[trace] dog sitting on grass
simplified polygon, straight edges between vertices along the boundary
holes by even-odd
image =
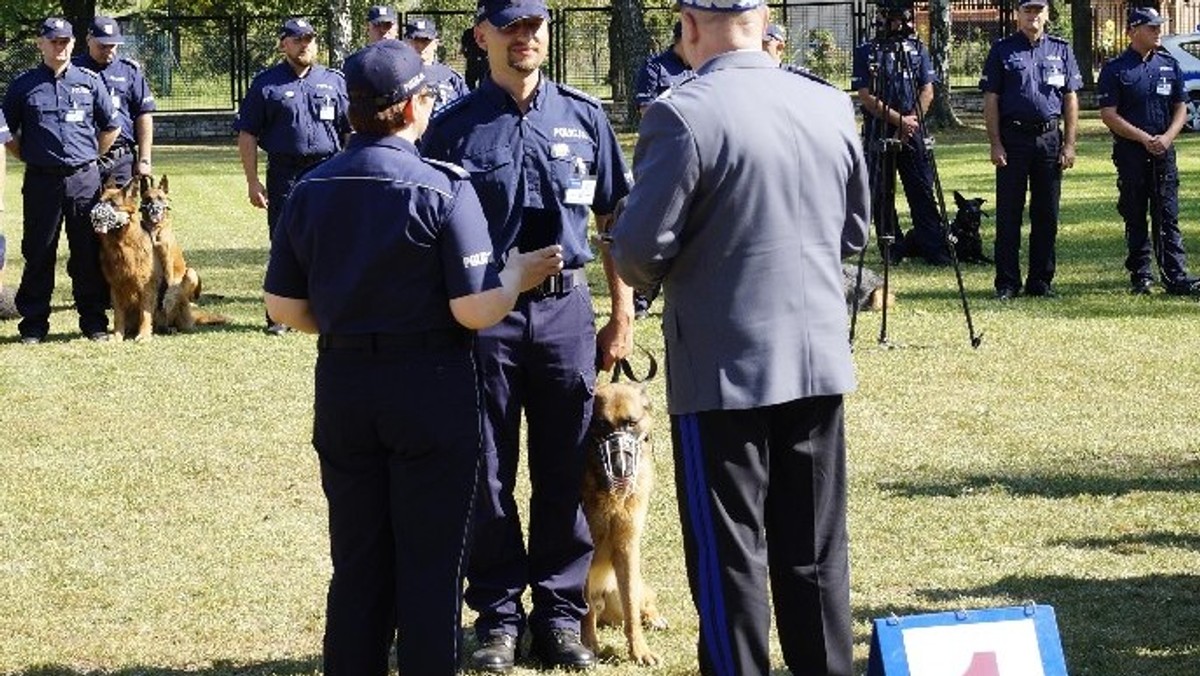
[[[953,194],[958,209],[950,227],[955,249],[956,256],[959,262],[972,263],[992,263],[991,259],[984,255],[981,231],[981,220],[989,215],[980,208],[985,201],[982,197],[968,199],[955,190]]]
[[[110,180],[90,214],[92,226],[100,239],[100,260],[102,272],[109,286],[113,314],[114,336],[118,341],[130,337],[137,341],[149,340],[152,336],[154,315],[163,271],[155,259],[151,237],[143,228],[141,222],[139,186],[134,180],[119,188]]]

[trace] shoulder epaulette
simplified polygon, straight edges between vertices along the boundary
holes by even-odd
[[[468,101],[474,98],[475,90],[467,94],[455,99],[436,112],[434,117],[443,118],[463,108]]]
[[[98,79],[101,78],[99,73],[87,67],[79,65],[74,65],[77,69],[86,74]]]
[[[561,93],[576,99],[584,101],[598,108],[602,107],[601,101],[597,98],[587,93],[565,84],[559,83],[555,83]]]
[[[327,71],[340,77],[344,79],[344,73],[339,69],[330,67],[326,67]]]
[[[1173,61],[1178,61],[1175,57],[1162,46],[1155,47],[1155,53],[1160,56],[1167,58]]]
[[[1070,44],[1069,41],[1062,37],[1050,34],[1046,34],[1046,36],[1050,41],[1059,43],[1064,44]]]
[[[833,83],[803,67],[789,64],[783,67],[786,71],[803,77],[820,84],[833,88],[838,88]]]
[[[429,165],[439,169],[453,178],[462,180],[466,180],[470,178],[470,174],[462,167],[454,163],[423,157],[422,160]]]
[[[141,64],[137,61],[131,58],[125,57],[119,57],[119,61],[123,62],[131,67],[136,71],[140,71],[142,68]]]

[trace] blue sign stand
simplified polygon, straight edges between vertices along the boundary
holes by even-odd
[[[1053,607],[1031,604],[1026,606],[949,612],[878,619],[874,620],[867,676],[1039,676],[1030,670],[1040,663],[1042,676],[1068,676]],[[1013,664],[1025,665],[1014,669]]]

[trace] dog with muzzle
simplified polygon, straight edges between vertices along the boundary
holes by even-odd
[[[582,623],[582,641],[593,651],[599,653],[597,625],[623,626],[630,660],[648,666],[660,664],[660,658],[649,649],[643,629],[665,629],[668,623],[656,608],[654,592],[645,584],[641,570],[641,541],[649,508],[654,472],[650,434],[652,423],[650,400],[643,384],[613,382],[597,385],[590,431],[590,449],[582,489],[582,503],[594,544],[594,553],[585,589],[589,607]]]

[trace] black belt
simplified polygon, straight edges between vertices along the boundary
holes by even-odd
[[[570,292],[575,286],[586,285],[587,277],[583,268],[563,270],[559,273],[549,276],[537,286],[525,292],[536,297],[541,297],[563,295]]]
[[[1038,135],[1057,130],[1059,125],[1059,118],[1053,118],[1049,120],[1040,121],[1013,119],[1008,119],[1003,122],[1003,126],[1020,131],[1024,133]]]
[[[444,329],[403,334],[389,333],[345,334],[322,334],[318,339],[318,349],[322,351],[334,350],[380,352],[401,351],[419,349],[437,349],[460,346],[466,347],[469,342],[470,333],[464,329]]]
[[[300,168],[307,168],[323,161],[331,156],[331,154],[315,155],[297,155],[278,153],[268,153],[270,163],[290,166]]]
[[[88,169],[94,165],[96,161],[90,161],[79,165],[69,166],[49,166],[27,165],[28,169],[37,173],[63,177],[73,175],[79,173]]]

